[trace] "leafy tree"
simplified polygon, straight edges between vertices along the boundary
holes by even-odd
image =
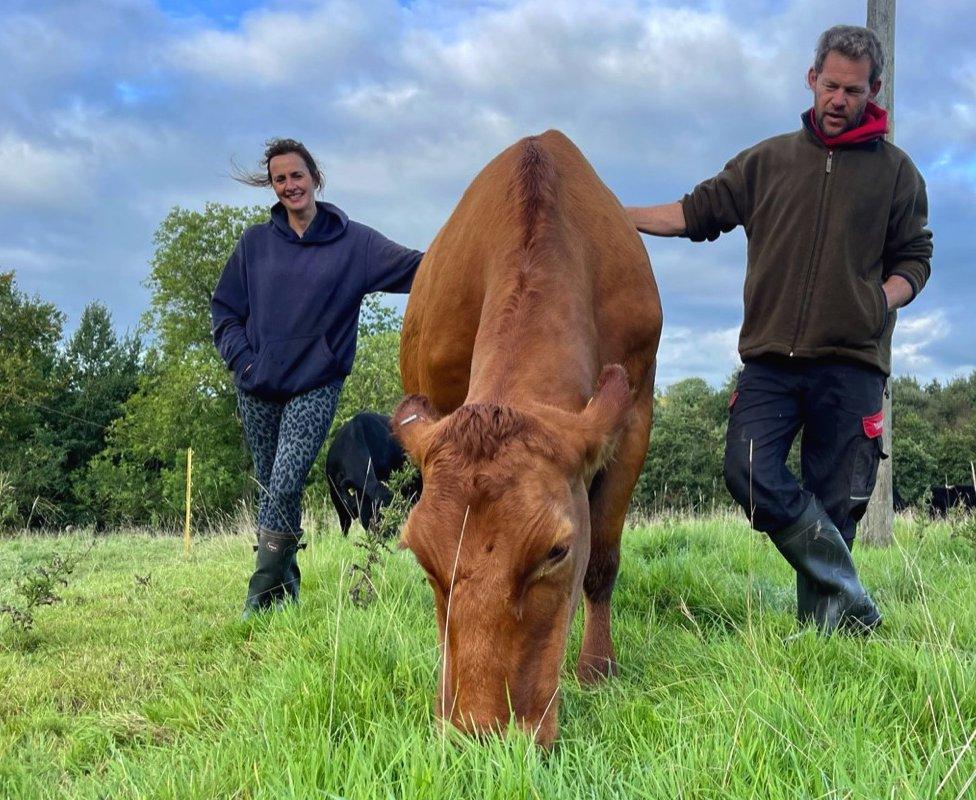
[[[893,391],[892,472],[895,487],[906,503],[915,504],[923,499],[927,490],[937,481],[936,434],[934,427],[919,413],[917,404],[909,402],[906,408],[902,406],[900,393]]]
[[[689,378],[676,383],[656,399],[654,427],[649,452],[635,491],[634,501],[638,506],[649,510],[661,507],[704,510],[716,502],[727,503],[728,497],[722,476],[722,468],[727,402],[727,394],[713,391],[701,378]]]
[[[927,411],[930,420],[938,430],[957,430],[963,428],[972,417],[976,408],[976,371],[965,378],[958,378],[941,387],[937,381],[928,386],[926,390],[930,397]]]
[[[194,499],[202,514],[225,512],[247,491],[249,458],[235,417],[236,397],[231,376],[213,347],[210,330],[210,297],[223,266],[246,227],[266,219],[266,209],[232,207],[209,202],[202,212],[175,208],[164,219],[155,235],[156,248],[147,285],[152,292],[150,307],[143,320],[144,329],[155,339],[139,389],[126,401],[122,417],[110,428],[105,449],[94,461],[81,494],[109,521],[161,522],[178,518],[183,504],[187,447],[194,448]]]
[[[940,430],[937,436],[935,446],[935,479],[931,481],[931,485],[946,484],[973,484],[973,469],[972,464],[976,462],[976,418],[972,414],[969,419],[953,428]]]
[[[113,329],[109,310],[102,304],[94,301],[85,308],[76,331],[68,342],[55,367],[61,392],[54,406],[52,423],[64,452],[62,466],[63,476],[58,493],[58,500],[67,517],[76,521],[92,518],[94,510],[86,507],[87,491],[79,498],[74,487],[82,483],[89,461],[105,447],[105,432],[111,422],[121,414],[123,402],[137,389],[140,366],[140,340],[138,336],[127,336],[120,340]]]
[[[736,374],[717,392],[711,392],[703,381],[693,378],[675,384],[657,398],[655,424],[649,453],[635,493],[634,503],[645,508],[691,508],[729,502],[721,475],[727,400],[735,387]],[[913,377],[901,377],[893,379],[893,474],[900,495],[911,504],[921,502],[930,486],[944,483],[969,483],[973,480],[971,462],[976,462],[976,373],[943,385],[935,381],[922,388]],[[799,435],[786,462],[795,475],[800,476]]]
[[[926,389],[920,386],[917,380],[911,376],[899,376],[891,379],[891,386],[893,410],[893,418],[895,414],[895,407],[899,413],[908,411],[912,411],[922,417],[926,417],[928,408],[930,404],[930,397]]]
[[[267,220],[267,210],[261,206],[237,207],[208,202],[202,212],[174,208],[161,223],[154,236],[156,249],[150,263],[151,269],[146,285],[151,291],[150,307],[143,318],[143,328],[153,333],[163,361],[179,360],[187,349],[202,349],[219,359],[213,348],[211,336],[210,297],[222,270],[236,243],[247,227]]]
[[[971,463],[976,458],[976,371],[967,377],[954,379],[945,384],[935,380],[922,388],[913,378],[898,378],[893,381],[894,465],[895,482],[903,496],[913,502],[920,501],[929,487],[946,483],[972,483]]]
[[[358,328],[359,337],[369,337],[382,334],[399,334],[402,327],[402,316],[389,306],[384,304],[379,296],[374,294],[365,297],[361,307],[361,315]]]
[[[399,355],[401,316],[383,303],[377,295],[370,295],[365,298],[360,321],[356,360],[352,371],[345,383],[330,438],[336,429],[361,411],[367,410],[390,414],[402,398],[403,392],[399,369]]]
[[[3,475],[5,517],[38,522],[51,521],[57,510],[51,500],[52,488],[58,481],[63,453],[50,422],[50,407],[58,392],[54,370],[64,317],[53,305],[27,295],[16,287],[13,272],[0,273],[0,471]]]
[[[107,448],[93,461],[86,487],[87,502],[98,507],[103,518],[112,523],[147,522],[157,525],[178,519],[182,513],[186,473],[186,449],[194,449],[194,498],[198,513],[209,514],[228,510],[247,488],[248,459],[242,445],[240,429],[234,417],[235,400],[222,364],[204,349],[190,350],[177,363],[161,364],[157,353],[138,389],[125,404],[123,416],[110,427]]]

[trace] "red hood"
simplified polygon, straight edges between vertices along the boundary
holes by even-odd
[[[828,136],[819,129],[813,107],[808,110],[807,115],[810,129],[828,149],[870,141],[886,134],[888,130],[888,116],[886,111],[874,103],[869,101],[866,106],[861,122],[859,126],[835,136]]]

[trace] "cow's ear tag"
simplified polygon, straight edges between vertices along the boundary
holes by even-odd
[[[419,414],[413,414],[400,421],[399,425],[402,427],[417,420],[419,418]]]

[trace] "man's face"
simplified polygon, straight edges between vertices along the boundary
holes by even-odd
[[[867,102],[875,97],[881,86],[880,79],[870,84],[871,61],[867,55],[857,60],[850,59],[832,50],[826,57],[819,75],[812,67],[808,73],[808,84],[814,94],[814,109],[817,123],[821,131],[828,136],[836,136],[859,125],[861,121]]]

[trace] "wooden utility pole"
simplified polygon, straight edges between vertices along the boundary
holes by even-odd
[[[893,539],[893,494],[892,471],[892,417],[891,384],[890,378],[886,384],[883,403],[884,423],[882,438],[884,450],[890,457],[880,462],[876,485],[861,525],[860,538],[866,545],[889,546]],[[876,102],[888,112],[889,130],[886,137],[888,141],[894,141],[895,0],[867,0],[867,16],[866,27],[874,31],[880,39],[885,59],[884,71],[881,77],[882,83]]]

